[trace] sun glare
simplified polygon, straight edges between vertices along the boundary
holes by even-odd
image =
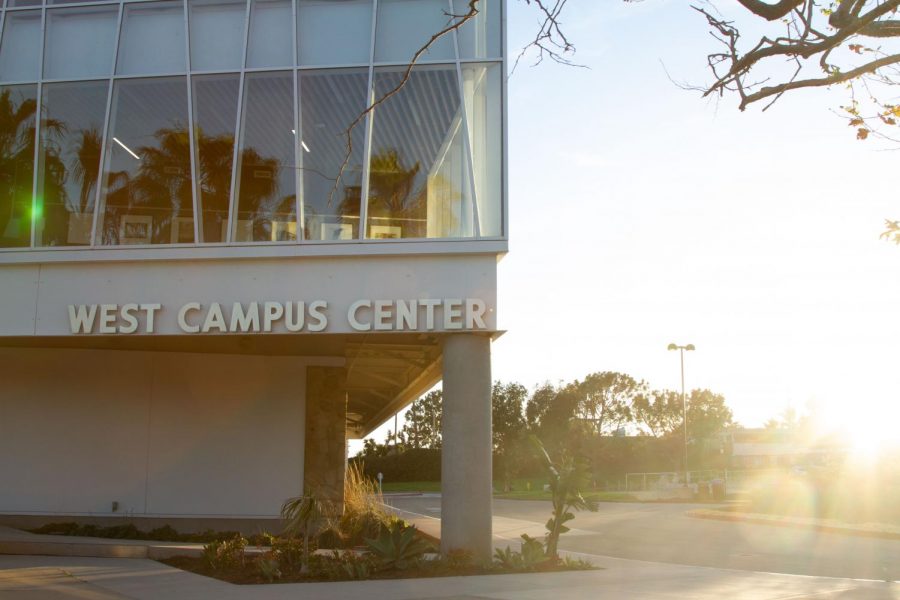
[[[877,459],[884,451],[900,446],[900,436],[897,431],[897,423],[900,418],[900,405],[892,403],[880,403],[876,406],[874,402],[855,404],[841,403],[830,403],[824,407],[823,429],[836,434],[847,447],[851,458],[861,461],[869,461]]]

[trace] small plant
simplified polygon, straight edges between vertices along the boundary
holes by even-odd
[[[567,569],[578,570],[592,570],[596,568],[593,563],[585,559],[573,558],[569,556],[565,556],[563,559],[563,564]]]
[[[369,549],[378,560],[382,568],[387,570],[394,569],[404,569],[418,561],[425,553],[434,550],[429,543],[419,536],[415,526],[405,524],[401,521],[396,521],[387,526],[383,526],[377,538],[366,539],[365,541]]]
[[[445,560],[448,567],[452,569],[463,569],[472,566],[474,563],[474,555],[471,551],[463,549],[452,549],[446,553]]]
[[[310,575],[316,579],[341,580],[357,580],[370,578],[375,571],[377,566],[371,556],[347,550],[334,550],[330,555],[322,555],[318,554],[311,557],[310,562]]]
[[[539,566],[544,563],[548,562],[548,558],[543,545],[540,541],[525,534],[521,535],[523,541],[521,547],[521,552],[523,567],[527,570],[531,570]]]
[[[505,549],[497,548],[495,549],[494,558],[494,562],[500,567],[506,570],[520,570],[522,566],[522,560],[521,553],[511,549],[508,545]]]
[[[291,538],[279,538],[267,534],[267,544],[271,549],[270,554],[277,562],[280,569],[283,573],[293,574],[298,573],[302,570],[304,557],[304,543],[299,540]]]
[[[269,557],[263,556],[258,559],[257,566],[262,577],[271,583],[279,579],[281,579],[282,575],[278,559],[273,556]]]
[[[558,560],[558,543],[560,535],[570,530],[565,523],[575,518],[570,509],[598,511],[597,502],[583,497],[583,491],[589,488],[591,480],[590,472],[586,461],[582,458],[563,455],[558,461],[553,461],[541,442],[536,436],[530,436],[531,441],[537,452],[541,457],[548,472],[552,503],[552,515],[546,524],[548,532],[546,536],[546,555],[550,558]]]
[[[495,549],[494,560],[496,564],[506,570],[521,571],[532,571],[549,562],[548,556],[545,553],[544,546],[540,541],[525,534],[521,534],[523,540],[520,551],[511,550],[508,546],[506,549]]]
[[[229,540],[217,541],[208,542],[203,548],[202,556],[205,563],[215,572],[228,571],[244,566],[245,558],[245,548],[248,540],[238,535]]]
[[[342,553],[335,551],[335,565],[339,574],[347,578],[354,580],[368,579],[375,570],[371,557],[358,554],[352,551],[346,551]]]

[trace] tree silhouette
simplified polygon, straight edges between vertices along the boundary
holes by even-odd
[[[414,190],[415,180],[420,170],[420,164],[417,162],[408,169],[403,166],[403,161],[397,149],[389,148],[372,155],[370,163],[370,191],[368,203],[368,218],[398,219],[398,220],[414,218],[423,213],[424,190]],[[419,237],[414,234],[405,237]]]
[[[0,182],[2,186],[0,193],[0,247],[27,246],[30,242],[30,219],[32,195],[34,148],[34,127],[36,107],[36,99],[26,97],[14,97],[13,90],[4,88],[0,94]]]
[[[176,217],[193,217],[189,137],[186,128],[162,128],[153,135],[157,144],[139,147],[135,151],[141,162],[136,175],[125,171],[107,173],[107,191],[103,236],[103,244],[119,244],[119,228],[121,215],[149,215],[153,217],[151,243],[171,243],[171,224]],[[204,241],[221,241],[221,224],[227,217],[230,201],[231,180],[234,140],[233,135],[206,136],[198,127],[194,136],[198,148],[197,177],[199,184],[202,210],[204,214],[203,237]],[[262,156],[253,148],[246,148],[240,154],[241,175],[240,184],[240,210],[252,223],[252,239],[271,239],[271,222],[278,213],[290,212],[294,203],[294,195],[277,199],[278,183],[276,176],[260,176],[261,172],[276,173],[280,162],[275,158]]]
[[[90,206],[98,180],[102,138],[96,127],[80,131],[80,139],[77,144],[75,156],[70,165],[70,171],[73,177],[80,185],[78,206],[76,212],[82,214],[86,212]]]

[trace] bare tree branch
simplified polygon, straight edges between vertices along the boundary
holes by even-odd
[[[775,4],[770,4],[757,0],[738,0],[741,5],[756,15],[770,21],[782,18],[788,14],[798,6],[802,4],[804,0],[781,0]]]
[[[460,15],[445,13],[448,18],[448,25],[431,36],[429,40],[417,50],[408,63],[398,84],[393,88],[375,100],[356,116],[344,132],[346,139],[345,155],[330,192],[327,206],[331,206],[353,151],[353,140],[352,135],[355,128],[377,107],[399,92],[407,83],[414,67],[420,58],[432,47],[435,42],[444,36],[458,29],[464,24],[473,18],[479,13],[478,6],[480,0],[468,0],[468,12]]]

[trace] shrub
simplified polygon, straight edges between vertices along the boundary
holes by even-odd
[[[261,576],[271,583],[283,576],[279,566],[279,562],[275,557],[269,556],[262,556],[257,561],[257,566]]]
[[[205,563],[215,572],[231,571],[244,566],[245,560],[245,548],[248,540],[239,535],[229,540],[208,542],[203,548],[202,553],[202,557]]]
[[[383,499],[374,480],[365,476],[363,466],[358,464],[351,464],[347,470],[345,479],[343,512],[335,517],[329,529],[337,535],[341,544],[346,547],[361,545],[366,539],[378,536],[382,528],[391,524],[396,518],[387,511]]]
[[[268,544],[271,548],[272,558],[276,560],[280,569],[283,573],[294,574],[299,573],[303,567],[304,549],[304,545],[300,540],[289,538],[279,538],[269,535],[268,538]]]
[[[183,535],[178,533],[174,528],[169,525],[165,525],[154,529],[153,529],[147,533],[147,537],[149,540],[160,541],[181,541]]]
[[[357,580],[370,578],[377,569],[376,561],[372,556],[361,554],[348,550],[342,551],[335,549],[331,555],[323,556],[316,555],[310,559],[310,572],[315,577],[333,580]]]
[[[364,463],[364,473],[368,478],[375,479],[379,472],[383,473],[385,480],[393,482],[404,481],[441,481],[441,450],[435,449],[415,448],[381,457],[377,457],[355,458],[350,461],[350,465],[358,467]]]
[[[494,559],[495,564],[507,570],[522,571],[532,571],[550,562],[552,559],[547,556],[543,545],[540,541],[525,534],[522,534],[523,544],[522,542],[521,551],[516,551],[509,548],[495,550]]]

